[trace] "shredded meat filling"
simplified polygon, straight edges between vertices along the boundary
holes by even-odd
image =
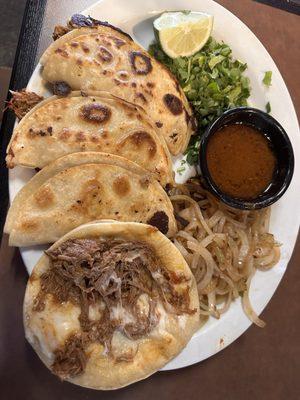
[[[65,242],[57,248],[46,252],[50,259],[50,266],[47,272],[43,273],[40,278],[41,288],[34,302],[33,310],[38,312],[43,310],[45,306],[46,295],[50,293],[57,302],[69,301],[81,308],[79,320],[82,332],[80,337],[81,343],[99,342],[104,346],[109,355],[113,357],[112,338],[115,330],[118,330],[130,339],[136,340],[150,333],[158,324],[160,315],[156,310],[156,306],[159,300],[164,304],[165,309],[177,315],[196,312],[188,307],[190,302],[188,287],[180,292],[176,290],[174,285],[187,281],[186,277],[163,269],[159,259],[148,244],[136,241],[127,242],[116,239],[107,240],[95,239],[73,239]],[[53,371],[63,378],[81,373],[84,365],[82,355],[79,351],[78,336],[73,335],[67,340],[64,348],[58,350],[52,367]],[[98,306],[103,305],[99,319],[93,320],[89,319],[89,307]],[[147,300],[147,310],[141,308],[140,302],[142,294]],[[68,375],[67,371],[68,365],[66,359],[68,354],[72,354]],[[75,363],[76,354],[81,357]],[[70,343],[75,340],[75,344]]]
[[[26,89],[22,89],[21,91],[11,91],[12,97],[8,103],[7,108],[11,109],[15,114],[20,121],[34,106],[35,106],[44,99],[43,98],[43,97],[38,95],[35,93],[26,91]]]
[[[72,335],[66,341],[63,347],[56,350],[55,353],[55,360],[52,366],[52,371],[57,375],[61,377],[61,379],[65,379],[69,377],[74,377],[80,374],[84,371],[86,365],[87,359],[82,339],[80,336]]]

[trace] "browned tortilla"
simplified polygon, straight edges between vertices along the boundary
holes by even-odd
[[[94,27],[86,27],[75,29],[56,40],[46,51],[41,59],[43,78],[54,85],[55,93],[67,94],[71,90],[105,90],[127,101],[137,104],[143,108],[154,122],[164,138],[171,153],[176,154],[183,152],[186,148],[191,134],[195,128],[191,109],[185,96],[178,83],[170,72],[127,36],[109,26],[101,25]]]
[[[168,196],[159,183],[147,171],[136,164],[122,157],[105,153],[87,152],[69,154],[55,161],[44,168],[29,181],[16,196],[8,213],[4,232],[9,233],[11,245],[24,246],[54,242],[73,228],[93,220],[102,219],[112,219],[120,221],[131,221],[148,223],[159,228],[164,234],[173,235],[177,230],[172,205]]]
[[[173,183],[172,161],[164,140],[160,135],[158,129],[143,110],[139,107],[113,96],[106,92],[73,92],[66,97],[53,96],[39,103],[27,114],[23,118],[15,129],[7,151],[6,163],[11,168],[18,165],[34,168],[42,168],[56,159],[67,154],[83,151],[99,151],[119,155],[137,163],[155,175],[163,186]]]
[[[78,385],[101,390],[116,389],[145,378],[161,368],[183,349],[199,326],[199,303],[195,280],[182,255],[168,239],[153,227],[138,223],[98,222],[79,227],[54,244],[40,260],[34,269],[28,283],[24,303],[24,322],[26,337],[47,367],[60,377]]]

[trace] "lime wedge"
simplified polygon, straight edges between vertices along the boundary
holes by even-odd
[[[205,13],[195,12],[166,12],[154,21],[154,31],[156,36],[160,43],[163,50],[169,57],[174,58],[193,55],[203,47],[207,41],[211,33],[213,25],[213,16]]]

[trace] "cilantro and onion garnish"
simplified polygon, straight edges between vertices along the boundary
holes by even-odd
[[[250,95],[250,86],[249,79],[243,74],[247,67],[247,64],[233,58],[231,49],[227,44],[216,41],[214,38],[210,37],[204,47],[199,51],[193,55],[188,57],[180,57],[173,59],[166,55],[157,41],[150,46],[149,52],[158,60],[168,67],[178,80],[193,108],[198,121],[198,132],[192,137],[186,153],[187,162],[191,165],[195,164],[197,160],[201,134],[203,133],[210,123],[223,113],[226,109],[247,105],[247,99]]]
[[[180,12],[165,12],[154,21],[154,30],[156,41],[148,47],[150,54],[169,68],[178,80],[194,110],[198,123],[198,131],[191,139],[186,152],[186,161],[183,159],[177,171],[181,175],[185,168],[185,161],[192,165],[197,163],[201,135],[210,124],[225,111],[231,108],[247,106],[247,100],[250,95],[250,84],[249,79],[244,73],[247,68],[247,64],[233,58],[231,49],[227,44],[217,41],[211,36],[213,17],[208,14],[188,11]],[[268,89],[271,85],[272,71],[266,71],[263,78],[262,82]],[[268,101],[265,107],[267,113],[271,113],[271,105]]]
[[[271,86],[272,76],[272,71],[266,71],[264,75],[264,77],[262,81],[265,86],[269,87]]]
[[[272,71],[266,71],[263,78],[262,82],[268,89],[272,84]],[[268,114],[271,113],[271,106],[269,101],[266,103],[265,110]]]

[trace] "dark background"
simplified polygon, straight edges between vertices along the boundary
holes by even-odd
[[[26,2],[26,0],[0,0],[0,13],[1,17],[0,28],[0,67],[12,67],[17,43],[21,24],[24,10]]]

